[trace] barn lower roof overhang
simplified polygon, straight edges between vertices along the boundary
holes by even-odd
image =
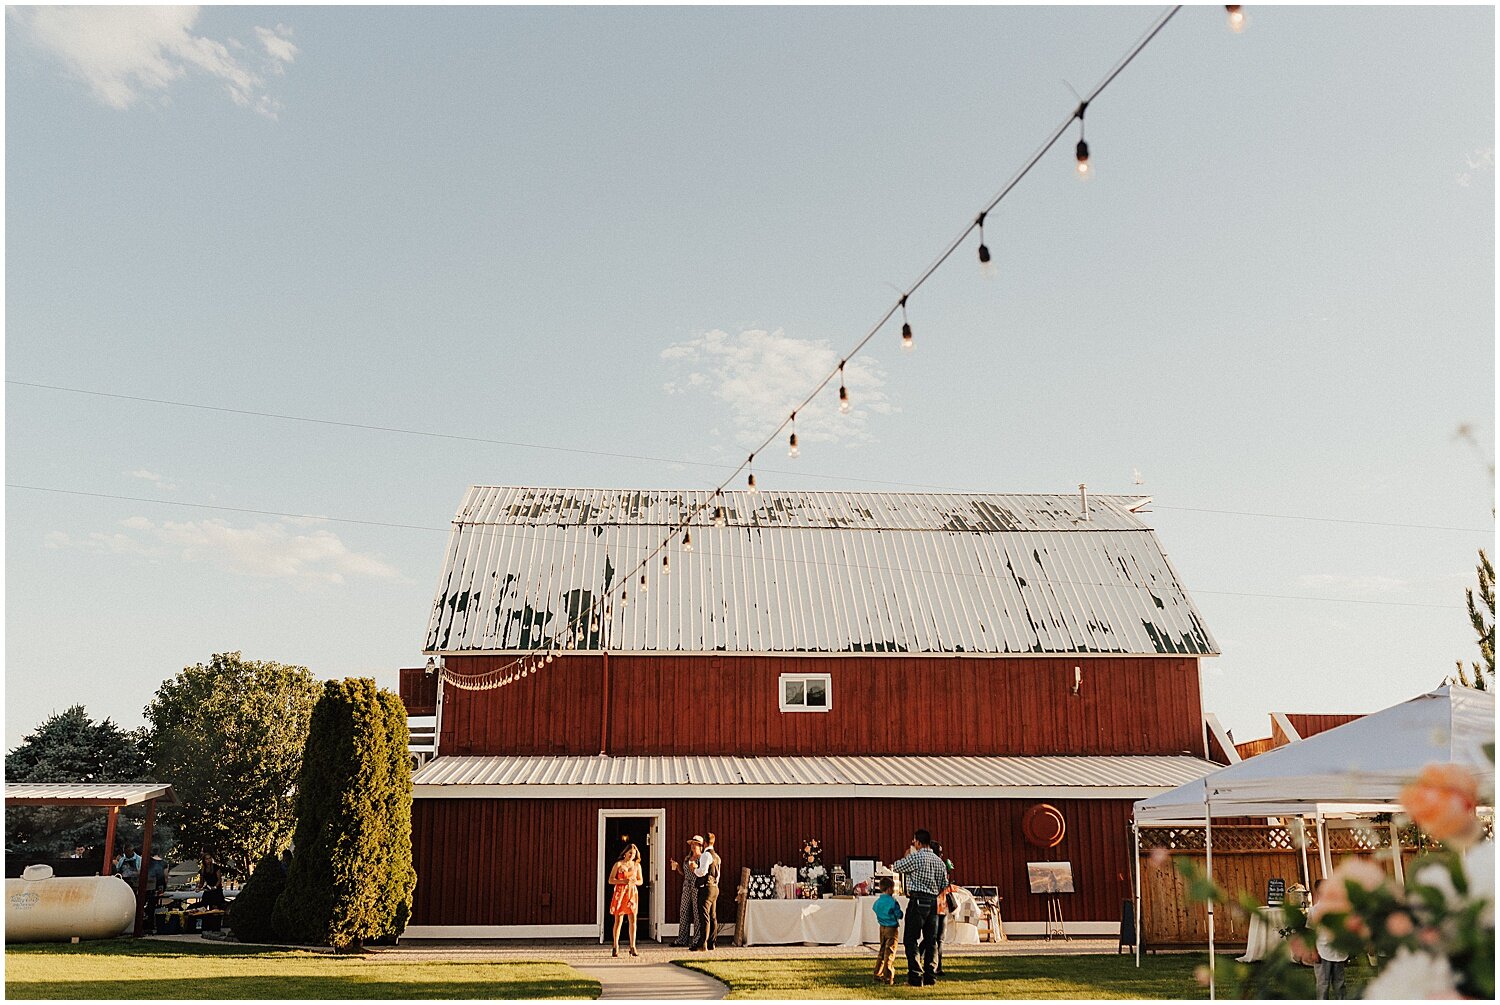
[[[778,799],[795,798],[1090,799],[1135,800],[1146,798],[1206,775],[1221,766],[1190,755],[926,756],[829,756],[745,757],[729,755],[645,756],[510,755],[506,756],[442,756],[421,767],[413,776],[413,796],[419,799],[662,799],[695,798]]]

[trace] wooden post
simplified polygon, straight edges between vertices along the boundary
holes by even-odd
[[[138,884],[136,896],[136,915],[134,929],[135,938],[143,935],[143,911],[149,882],[151,850],[157,799],[149,799],[147,803],[147,811],[144,825],[142,843],[142,863],[138,875]]]
[[[116,832],[119,807],[111,806],[108,811],[107,826],[104,849],[104,861],[103,870],[100,875],[107,877],[112,874],[114,845]]]
[[[740,882],[736,895],[737,909],[736,931],[733,942],[734,946],[743,946],[747,911],[747,907],[751,869],[747,867],[742,867]]]

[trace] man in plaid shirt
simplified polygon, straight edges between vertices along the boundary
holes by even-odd
[[[927,830],[920,829],[915,832],[909,853],[892,865],[892,871],[902,876],[903,886],[909,900],[905,918],[904,944],[908,966],[907,982],[911,986],[933,985],[937,982],[934,963],[937,932],[937,897],[949,884],[947,866],[930,848],[932,838]],[[919,936],[922,962],[918,963]]]

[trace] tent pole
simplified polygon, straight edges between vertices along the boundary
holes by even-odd
[[[1404,866],[1402,858],[1402,848],[1398,827],[1393,814],[1389,824],[1391,846],[1393,855],[1394,873],[1398,885],[1404,889],[1405,885]]]
[[[1211,898],[1207,903],[1209,970],[1209,1000],[1216,1000],[1215,949],[1215,917],[1214,902]],[[1212,846],[1212,809],[1205,781],[1205,844],[1207,878],[1211,885],[1213,881]]]
[[[1320,865],[1322,870],[1322,878],[1328,878],[1332,873],[1333,869],[1330,851],[1328,847],[1325,819],[1322,811],[1319,807],[1316,811],[1316,823],[1318,836]]]
[[[1135,874],[1135,908],[1133,914],[1133,920],[1135,931],[1135,964],[1138,969],[1141,965],[1141,937],[1142,923],[1140,914],[1142,906],[1142,872],[1140,858],[1140,845],[1139,822],[1133,818],[1132,823],[1134,842],[1134,857],[1133,862]]]
[[[1299,816],[1297,819],[1301,833],[1300,848],[1303,881],[1308,892],[1309,899],[1306,903],[1310,906],[1310,897],[1313,886],[1307,852],[1308,839],[1305,826],[1306,821],[1304,817]]]

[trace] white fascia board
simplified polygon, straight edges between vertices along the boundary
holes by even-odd
[[[1208,712],[1204,713],[1205,721],[1210,732],[1219,743],[1228,758],[1230,764],[1240,763],[1243,759],[1239,754],[1235,745],[1223,727],[1215,713]]]
[[[992,786],[772,785],[740,784],[722,785],[673,784],[663,785],[545,785],[414,784],[413,799],[687,799],[699,798],[770,799],[804,798],[845,799],[935,798],[954,799],[1032,799],[1141,800],[1167,791],[1176,786]]]
[[[599,931],[599,926],[595,924],[574,925],[426,925],[408,926],[401,934],[401,939],[506,939],[567,938],[595,937]]]

